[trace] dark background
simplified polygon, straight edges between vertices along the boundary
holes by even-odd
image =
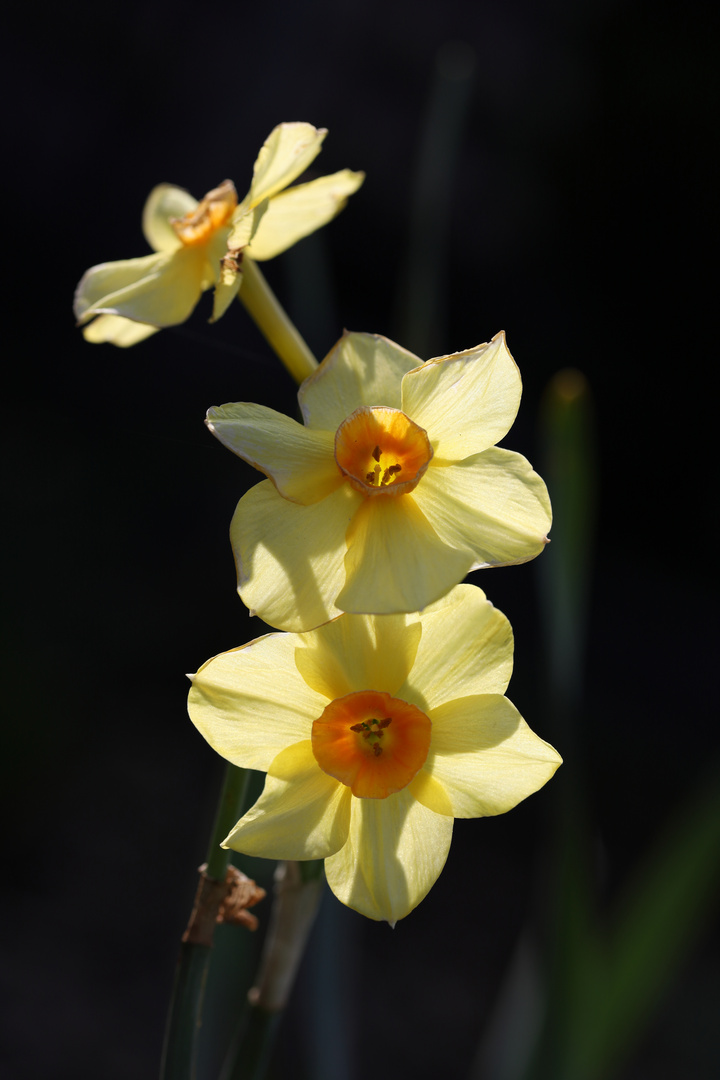
[[[410,348],[398,294],[411,230],[410,200],[443,42],[458,42],[475,64],[449,198],[442,316],[428,354],[468,349],[504,328],[525,384],[520,416],[505,444],[538,462],[537,417],[544,388],[556,370],[575,365],[588,377],[596,419],[599,489],[582,732],[601,901],[609,905],[657,834],[689,796],[718,747],[711,639],[717,621],[709,584],[718,533],[708,467],[716,421],[714,296],[708,289],[718,191],[711,171],[712,31],[691,5],[518,0],[415,5],[354,1],[220,7],[128,1],[21,10],[4,48],[6,159],[3,469],[6,510],[4,674],[4,1025],[0,1062],[9,1080],[116,1080],[156,1076],[174,960],[203,857],[222,767],[185,717],[186,670],[260,632],[236,596],[227,529],[236,500],[258,475],[222,448],[202,427],[207,406],[252,399],[292,413],[295,388],[238,303],[211,329],[207,294],[190,321],[130,350],[85,344],[71,317],[72,290],[93,263],[146,254],[139,218],[148,191],[163,179],[201,195],[228,176],[244,194],[259,147],[278,121],[303,119],[331,130],[310,176],[348,167],[367,171],[366,183],[333,225],[267,267],[267,276],[320,357],[345,328],[383,333]],[[523,926],[537,924],[547,867],[549,788],[503,818],[458,823],[448,866],[426,901],[392,933],[326,898],[313,952],[328,951],[336,1013],[317,1014],[309,965],[282,1036],[275,1075],[322,1076],[316,1047],[331,1045],[332,1077],[467,1077]],[[623,1080],[717,1075],[711,1025],[718,1012],[719,939],[706,927],[621,1074]],[[535,565],[473,575],[516,630],[516,672],[508,693],[537,733],[557,743],[541,689],[544,658]],[[321,313],[304,306],[301,284],[310,279],[324,300]],[[222,1019],[220,1005],[207,1020],[209,1036]]]

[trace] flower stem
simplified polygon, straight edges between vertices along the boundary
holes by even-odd
[[[190,920],[182,941],[168,1017],[160,1073],[161,1080],[194,1080],[198,1034],[201,1022],[203,1000],[216,918],[222,902],[227,893],[226,878],[231,854],[218,846],[243,812],[250,773],[229,764],[226,769],[207,856],[207,866],[203,873]]]
[[[318,362],[275,296],[255,261],[246,256],[242,262],[243,277],[242,284],[238,295],[254,321],[294,379],[301,384],[318,366]]]
[[[263,1080],[270,1060],[281,1017],[288,1000],[321,899],[324,881],[323,861],[279,862],[275,876],[275,897],[256,984],[249,992],[250,1007],[244,1029],[238,1041],[232,1049],[222,1073],[222,1080]]]

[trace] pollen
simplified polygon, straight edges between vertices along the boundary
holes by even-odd
[[[431,720],[412,704],[378,691],[359,691],[332,701],[312,726],[312,749],[319,766],[325,772],[350,788],[357,798],[384,798],[404,788],[415,776],[426,760],[431,738]]]
[[[227,224],[238,203],[236,190],[231,180],[226,180],[221,185],[207,193],[194,209],[181,218],[170,219],[170,223],[176,234],[185,246],[196,246],[204,243],[211,238],[218,229]]]
[[[335,438],[335,459],[341,471],[356,490],[365,495],[401,495],[412,491],[417,485],[428,466],[433,455],[427,432],[401,411],[386,407],[361,407],[345,420],[337,430]]]

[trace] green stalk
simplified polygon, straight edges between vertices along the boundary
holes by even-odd
[[[318,362],[275,296],[255,261],[246,256],[242,263],[242,284],[238,295],[250,315],[291,375],[300,384],[317,369]]]
[[[231,854],[219,846],[243,812],[249,777],[248,772],[228,763],[226,770],[208,851],[207,863],[201,878],[189,924],[183,936],[168,1017],[160,1071],[160,1080],[194,1080],[196,1070],[197,1038],[201,1023],[204,994],[215,925],[220,905],[227,893],[226,877]]]
[[[275,894],[270,923],[264,945],[256,984],[249,992],[248,999],[250,1004],[245,1025],[238,1040],[231,1050],[221,1075],[221,1080],[264,1080],[271,1057],[282,1015],[287,1004],[309,935],[316,917],[324,885],[324,864],[321,859],[304,862],[280,862],[276,870]]]

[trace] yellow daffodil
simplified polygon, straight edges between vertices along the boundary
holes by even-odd
[[[193,678],[188,707],[192,721],[215,750],[236,765],[268,772],[263,794],[231,831],[223,846],[243,853],[275,859],[323,859],[331,891],[345,904],[371,918],[395,923],[419,904],[437,879],[448,856],[454,819],[502,814],[543,786],[562,761],[554,749],[534,734],[504,694],[512,671],[512,631],[508,621],[475,586],[460,585],[420,615],[346,615],[305,634],[273,633],[208,661]]]
[[[161,184],[152,191],[143,210],[143,232],[154,253],[140,258],[100,264],[87,271],[76,289],[74,309],[79,324],[91,323],[83,330],[86,340],[128,346],[137,343],[163,327],[179,324],[188,319],[204,290],[215,287],[213,321],[223,314],[241,286],[243,258],[269,260],[332,219],[363,182],[364,174],[347,170],[287,189],[319,153],[326,131],[305,123],[284,123],[275,128],[264,144],[255,163],[250,190],[240,204],[233,183],[227,179],[199,202],[183,189],[169,184]]]
[[[250,609],[275,628],[305,631],[344,612],[383,614],[416,611],[437,600],[474,568],[521,563],[542,552],[552,517],[546,486],[523,456],[493,445],[511,428],[521,399],[521,377],[501,333],[488,344],[425,362],[379,335],[346,334],[298,391],[305,426],[267,407],[242,402],[210,409],[207,424],[222,443],[270,477],[242,497],[230,528],[241,597]]]

